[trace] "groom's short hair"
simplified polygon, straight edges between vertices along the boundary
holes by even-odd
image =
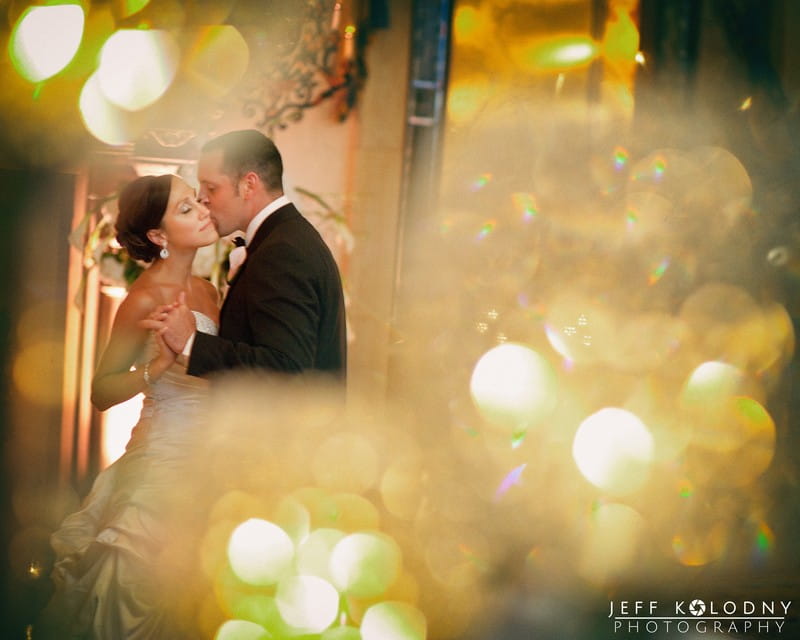
[[[273,141],[258,130],[250,129],[232,131],[221,135],[206,142],[201,149],[202,154],[222,149],[223,155],[223,171],[230,176],[234,183],[247,173],[253,171],[258,175],[267,190],[274,191],[283,191],[282,183],[283,165],[281,155]]]

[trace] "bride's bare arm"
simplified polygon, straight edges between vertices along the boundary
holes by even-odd
[[[92,381],[91,400],[95,407],[102,411],[131,398],[144,390],[149,384],[158,379],[175,360],[176,354],[169,350],[160,338],[156,337],[159,353],[151,361],[132,369],[144,350],[149,333],[137,324],[155,308],[154,302],[147,294],[131,291],[121,304],[116,315],[109,340],[100,361]]]

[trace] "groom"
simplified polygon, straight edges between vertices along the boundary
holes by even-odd
[[[346,334],[343,290],[337,264],[321,236],[284,195],[282,182],[283,166],[279,151],[271,140],[255,129],[229,132],[207,142],[203,147],[198,165],[199,199],[207,207],[221,237],[238,230],[245,232],[247,256],[234,277],[220,313],[219,337],[197,331],[193,314],[182,301],[163,309],[161,316],[142,322],[143,327],[160,331],[171,349],[187,358],[187,373],[200,376],[231,369],[256,369],[292,373],[314,370],[332,374],[344,381],[346,374]]]

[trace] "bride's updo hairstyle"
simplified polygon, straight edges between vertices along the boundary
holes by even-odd
[[[117,239],[121,246],[125,248],[132,258],[146,262],[152,262],[159,254],[161,247],[150,241],[146,234],[149,230],[159,228],[167,207],[173,177],[169,174],[157,176],[141,176],[124,187],[118,199],[119,212],[116,223]]]

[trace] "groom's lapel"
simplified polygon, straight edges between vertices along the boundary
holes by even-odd
[[[234,286],[241,276],[242,270],[243,272],[244,262],[239,267],[231,280],[228,284],[227,288],[225,292],[222,305],[220,311],[221,315],[223,311],[224,311],[230,297],[232,290]]]
[[[273,230],[283,222],[299,214],[293,204],[289,203],[270,214],[258,228],[247,248],[248,256],[253,255],[256,251],[261,243],[268,237]]]
[[[258,247],[275,228],[284,221],[289,219],[295,215],[299,214],[293,204],[290,203],[271,213],[257,230],[251,242],[247,247],[247,253],[244,260],[237,270],[229,285],[222,304],[221,313],[225,309],[234,287],[241,277],[246,268],[248,260],[254,254]]]

